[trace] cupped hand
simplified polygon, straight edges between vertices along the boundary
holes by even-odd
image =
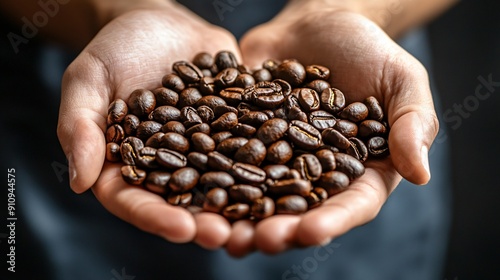
[[[348,102],[361,101],[369,96],[374,96],[382,102],[391,129],[389,139],[391,156],[383,160],[370,160],[365,163],[366,171],[364,175],[353,182],[347,190],[328,199],[323,205],[300,216],[277,215],[256,224],[255,229],[252,224],[242,223],[235,226],[226,248],[231,255],[242,256],[255,249],[268,253],[277,253],[296,246],[306,246],[323,244],[355,227],[366,223],[375,218],[384,203],[403,177],[416,184],[425,184],[430,178],[427,155],[432,142],[438,132],[438,124],[433,105],[426,70],[418,61],[402,49],[371,21],[361,15],[345,11],[324,8],[315,12],[295,8],[286,9],[273,20],[252,30],[244,36],[240,44],[244,62],[258,68],[266,58],[285,59],[294,57],[305,65],[318,64],[330,67],[332,74],[330,80],[332,86],[340,89],[345,95]]]
[[[171,242],[187,242],[194,241],[206,248],[216,248],[222,246],[230,236],[231,228],[225,219],[215,214],[204,213],[194,216],[184,209],[168,205],[163,198],[140,188],[124,183],[120,173],[120,165],[105,163],[105,143],[104,132],[106,128],[107,107],[114,99],[119,98],[126,100],[132,91],[139,88],[153,89],[161,86],[161,77],[170,72],[172,63],[179,60],[191,60],[194,54],[203,51],[213,54],[221,50],[229,50],[239,56],[237,42],[228,32],[210,25],[179,5],[171,3],[162,8],[149,9],[144,8],[122,14],[107,24],[94,38],[68,68],[63,78],[62,93],[58,127],[58,137],[69,162],[71,188],[78,193],[91,189],[104,207],[117,216],[143,230],[163,237]]]

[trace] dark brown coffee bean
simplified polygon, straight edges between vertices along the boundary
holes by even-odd
[[[131,136],[135,136],[138,125],[139,127],[140,122],[139,118],[136,116],[131,114],[127,114],[129,115],[126,115],[123,121],[123,127],[126,134],[126,135]]]
[[[173,132],[169,132],[165,133],[161,140],[160,147],[165,148],[178,152],[182,154],[186,153],[189,150],[190,146],[189,141],[185,137],[180,134]]]
[[[356,124],[350,121],[342,119],[338,119],[335,125],[334,124],[334,129],[341,133],[343,135],[348,138],[352,137],[356,137],[358,132],[358,128]]]
[[[281,79],[275,79],[271,82],[278,84],[280,87],[281,85],[282,93],[285,97],[286,97],[291,94],[292,90],[292,88],[290,84],[286,81]]]
[[[267,178],[274,180],[278,180],[284,177],[290,170],[288,166],[280,164],[276,165],[267,165],[263,167],[263,169],[266,173]]]
[[[222,105],[227,105],[225,101],[220,97],[212,95],[206,95],[208,96],[203,96],[196,104],[197,107],[202,106],[204,105],[210,107],[213,111],[215,108],[216,107]]]
[[[358,136],[361,137],[366,138],[370,138],[376,136],[382,136],[386,134],[386,128],[381,122],[374,120],[364,120],[359,124],[358,131]]]
[[[236,126],[231,129],[231,131],[235,136],[239,136],[247,138],[252,138],[254,134],[255,134],[257,130],[255,127],[245,124],[238,123]]]
[[[201,106],[200,105],[197,109],[197,113],[204,123],[209,123],[213,121],[215,115],[214,114],[213,110],[209,107],[205,105]]]
[[[136,137],[140,138],[141,140],[145,141],[149,138],[156,133],[161,131],[162,127],[162,124],[158,122],[154,121],[142,121],[137,128],[136,135]]]
[[[340,132],[335,129],[331,128],[328,128],[322,131],[322,138],[325,143],[332,145],[340,149],[345,150],[350,146],[350,143],[347,137],[346,137]]]
[[[320,163],[322,168],[322,172],[326,172],[335,170],[336,169],[336,165],[335,161],[334,152],[328,149],[322,149],[318,151],[315,154],[318,159]]]
[[[266,145],[276,142],[284,136],[288,130],[288,122],[282,119],[275,118],[267,121],[261,125],[257,132],[256,137],[260,140]]]
[[[234,138],[229,138],[222,141],[217,145],[216,149],[218,152],[230,157],[233,157],[237,150],[243,146],[248,142],[248,139],[243,137],[232,137]]]
[[[259,107],[252,105],[248,103],[242,102],[241,102],[237,105],[237,109],[238,111],[240,116],[242,116],[245,114],[246,114],[251,111],[259,111],[260,109]]]
[[[287,120],[299,120],[303,122],[307,122],[308,120],[307,116],[302,110],[299,104],[297,97],[291,94],[292,95],[287,96],[284,102],[284,108]]]
[[[336,170],[342,172],[348,176],[350,180],[353,180],[363,175],[365,171],[364,165],[358,160],[355,158],[347,154],[341,153],[337,153],[336,155],[335,153],[336,165]]]
[[[273,109],[281,105],[284,101],[285,97],[282,92],[281,86],[276,83],[270,82],[259,82],[252,87],[246,88],[243,94],[243,99],[247,101],[252,101],[256,105],[266,109]]]
[[[335,88],[329,88],[324,90],[323,90],[320,96],[321,102],[321,107],[325,110],[333,114],[337,114],[336,113],[341,111],[345,106],[345,98],[343,93],[339,90]]]
[[[364,100],[364,103],[367,107],[369,112],[369,117],[374,120],[378,121],[382,121],[384,117],[383,109],[382,108],[380,104],[376,98],[372,96],[370,96]]]
[[[207,164],[209,168],[213,169],[214,170],[224,171],[228,171],[232,168],[233,164],[233,161],[229,158],[218,152],[214,151],[207,154],[208,158]]]
[[[214,188],[207,192],[204,204],[203,205],[203,210],[209,212],[211,212],[220,213],[224,207],[228,204],[228,197],[227,193],[224,189],[220,188]]]
[[[203,123],[202,122],[202,120],[195,109],[192,107],[186,106],[188,107],[183,107],[181,110],[181,120],[186,128],[188,128],[194,125]]]
[[[346,153],[354,157],[360,161],[363,162],[368,158],[368,150],[366,146],[360,139],[354,137],[350,137],[352,138],[349,138],[350,144],[349,148],[346,151]]]
[[[126,165],[122,167],[121,166],[121,171],[122,177],[128,184],[135,185],[140,185],[142,184],[146,177],[146,172],[143,170],[139,169],[135,166],[130,165]]]
[[[256,70],[252,75],[256,83],[261,82],[266,82],[271,81],[273,77],[272,76],[270,71],[266,69],[258,69],[260,70]]]
[[[347,189],[349,185],[349,179],[347,175],[342,172],[338,171],[330,171],[323,174],[317,182],[316,184],[320,187],[326,190],[329,196],[332,196],[343,191]]]
[[[215,93],[216,89],[215,80],[210,76],[207,77],[205,73],[204,76],[200,81],[198,86],[201,93],[201,94],[206,95],[212,95]]]
[[[241,64],[240,63],[236,69],[242,74],[250,74],[253,72],[245,65]]]
[[[119,144],[122,142],[125,137],[125,132],[121,125],[117,124],[112,124],[114,125],[109,126],[106,132],[106,143],[111,143],[111,142]]]
[[[214,117],[217,118],[218,118],[224,114],[230,112],[237,114],[238,114],[238,110],[234,107],[226,105],[219,105],[215,107],[213,111],[214,113]]]
[[[236,203],[228,206],[223,209],[222,214],[225,217],[229,220],[239,220],[243,219],[249,215],[250,211],[250,207],[248,204],[240,203]]]
[[[144,146],[143,142],[138,138],[136,137],[129,136],[123,140],[120,146],[120,150],[122,161],[127,165],[135,165],[135,162],[138,157],[139,152]]]
[[[274,115],[274,118],[278,118],[286,120],[287,118],[285,108],[281,107],[282,108],[279,108],[273,111]]]
[[[336,118],[331,114],[323,110],[319,110],[317,111],[311,112],[309,115],[309,123],[319,130],[322,131],[325,129],[334,127],[334,126],[336,122]]]
[[[247,143],[237,150],[235,154],[234,159],[239,162],[255,165],[259,166],[266,157],[266,148],[263,142],[256,138],[251,138]]]
[[[340,116],[353,122],[359,122],[365,119],[368,115],[368,109],[365,104],[364,104],[360,102],[353,102],[345,107],[340,113]]]
[[[195,187],[198,182],[200,175],[196,169],[189,167],[184,167],[173,172],[169,181],[168,186],[175,192],[186,192],[190,190]]]
[[[249,112],[245,114],[239,118],[239,122],[241,123],[250,125],[254,127],[259,127],[264,123],[269,120],[269,116],[264,112],[260,111],[249,111]]]
[[[195,132],[191,137],[192,145],[194,150],[198,152],[205,153],[212,152],[215,148],[215,143],[213,139],[208,135],[204,133],[200,132]]]
[[[306,66],[306,76],[308,80],[314,80],[319,79],[324,80],[328,80],[330,76],[330,71],[327,67],[319,65],[308,65],[310,66]]]
[[[201,171],[203,171],[207,170],[208,166],[207,167],[208,157],[206,154],[204,154],[196,152],[192,152],[187,155],[187,160],[189,163],[191,165]]]
[[[277,181],[273,184],[269,186],[268,192],[275,195],[280,196],[290,194],[296,194],[304,197],[308,195],[312,188],[312,185],[310,181],[302,179],[283,179]]]
[[[386,139],[382,137],[377,136],[369,139],[367,143],[367,148],[368,150],[370,155],[376,157],[383,157],[388,155],[389,154],[389,150],[388,143]]]
[[[212,139],[214,140],[217,145],[221,143],[223,141],[232,137],[233,137],[232,133],[228,131],[223,131],[219,132],[212,134]]]
[[[322,144],[321,137],[321,133],[315,128],[311,125],[307,123],[296,120],[292,120],[288,130],[288,136],[291,141],[298,147],[307,150],[312,150],[317,148]]]
[[[186,207],[190,205],[192,201],[193,197],[192,193],[188,192],[189,193],[170,193],[167,198],[167,202],[172,205],[184,207]]]
[[[181,108],[188,106],[193,106],[203,97],[201,93],[197,88],[190,87],[185,89],[181,92],[179,96],[178,107]]]
[[[234,86],[238,87],[243,88],[249,87],[255,85],[256,82],[253,76],[249,74],[240,74],[236,79],[234,82]]]
[[[228,188],[234,185],[235,183],[234,179],[231,175],[226,172],[220,171],[211,171],[205,173],[200,177],[199,184],[202,186],[206,189],[207,189],[215,187],[224,188]]]
[[[219,71],[221,71],[227,68],[237,68],[238,64],[237,60],[235,56],[232,52],[226,51],[221,51],[217,53],[215,57],[214,62],[217,67]]]
[[[176,106],[177,103],[179,99],[179,97],[178,93],[173,90],[169,89],[165,87],[161,87],[152,91],[155,97],[156,101],[156,106]]]
[[[209,125],[206,123],[200,123],[202,124],[197,124],[192,126],[188,129],[186,131],[184,135],[187,138],[191,138],[193,134],[198,132],[203,133],[209,135],[211,131],[210,125]]]
[[[255,217],[257,219],[264,219],[273,215],[275,210],[275,204],[273,200],[271,198],[267,197],[263,197],[263,198],[258,199],[252,204],[251,211],[251,215]]]
[[[120,145],[116,144],[118,143],[111,142],[106,144],[106,160],[110,161],[111,162],[117,162],[121,160]]]
[[[244,91],[244,88],[236,87],[229,87],[220,91],[219,95],[222,98],[227,102],[227,104],[233,105],[237,105],[238,103],[242,101],[242,95]]]
[[[300,174],[302,178],[308,180],[312,182],[318,180],[321,175],[322,171],[322,167],[320,162],[316,156],[312,154],[304,154],[297,157],[294,161],[293,168],[297,170]]]
[[[214,63],[214,59],[212,55],[206,52],[201,52],[197,54],[196,54],[192,61],[194,65],[201,69],[209,69]]]
[[[273,59],[268,59],[264,61],[262,65],[262,68],[269,70],[271,72],[273,72],[281,63],[280,61]]]
[[[108,126],[113,124],[117,124],[121,123],[123,119],[124,119],[128,112],[128,108],[127,105],[124,100],[120,99],[116,99],[109,105],[108,109],[108,113],[107,122]]]
[[[176,169],[184,167],[187,165],[187,158],[183,155],[175,151],[163,148],[158,148],[156,154],[156,161],[162,166],[168,169]]]
[[[273,71],[273,75],[275,78],[282,79],[288,82],[292,87],[296,87],[303,83],[306,77],[306,72],[304,66],[298,62],[294,60],[285,60]]]
[[[321,95],[322,92],[327,89],[331,87],[331,86],[327,81],[321,80],[314,80],[304,85],[304,87],[309,88],[314,90],[319,94]]]
[[[183,80],[177,75],[173,73],[163,76],[162,81],[162,85],[166,88],[170,89],[178,93],[185,89],[185,85]]]
[[[173,132],[177,133],[181,135],[184,135],[186,130],[184,126],[181,122],[177,121],[170,121],[163,125],[162,128],[162,132],[164,133]]]
[[[215,130],[221,131],[225,130],[229,130],[238,124],[238,119],[236,114],[231,112],[227,112],[229,113],[224,114],[217,119],[213,122],[211,123],[211,127]]]
[[[175,107],[171,106],[161,106],[159,107],[158,107],[150,113],[149,118],[150,119],[162,124],[164,124],[170,121],[176,121],[180,120],[180,110]]]
[[[261,189],[257,187],[249,185],[243,184],[236,184],[238,185],[234,185],[229,188],[229,194],[230,198],[237,202],[250,203],[251,203],[260,198],[263,197],[263,193]]]
[[[280,197],[276,202],[276,214],[292,214],[296,215],[304,213],[307,211],[308,207],[307,201],[302,196],[296,195],[285,195],[287,196]]]
[[[295,91],[297,95],[297,98],[301,107],[305,112],[309,112],[318,110],[320,107],[320,99],[318,93],[312,89],[308,88],[299,88],[292,90],[293,95]]]
[[[156,193],[161,194],[166,194],[168,190],[167,186],[169,179],[170,181],[171,173],[164,171],[152,171],[150,172],[149,172],[144,183],[145,187],[149,190]]]
[[[136,160],[136,165],[141,168],[147,169],[151,169],[158,168],[158,165],[156,161],[156,155],[157,149],[150,147],[144,147],[139,151],[139,155],[137,159]]]
[[[246,183],[255,184],[261,183],[265,181],[266,177],[266,173],[261,169],[256,166],[244,163],[235,163],[231,168],[231,172],[230,172],[236,179]]]
[[[187,61],[179,61],[174,63],[172,68],[175,73],[186,83],[189,84],[195,84],[199,83],[199,82],[203,76],[202,72],[201,71],[198,67],[191,63]]]
[[[156,105],[155,95],[150,91],[146,89],[137,89],[132,92],[128,100],[127,104],[132,114],[133,114],[140,118],[145,117],[151,112],[153,111]]]
[[[313,209],[321,205],[328,198],[328,194],[326,190],[322,188],[318,187],[315,187],[310,193],[307,197],[305,197],[309,207],[309,209]]]
[[[293,155],[293,150],[291,146],[287,141],[283,140],[280,140],[268,146],[266,159],[270,162],[276,164],[285,164],[291,159]]]
[[[217,74],[214,79],[214,82],[217,87],[222,88],[232,87],[235,83],[236,80],[239,75],[240,74],[238,70],[234,68],[226,68]]]

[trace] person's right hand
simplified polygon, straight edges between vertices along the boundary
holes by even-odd
[[[95,37],[67,69],[63,78],[62,91],[58,128],[58,137],[69,162],[71,188],[77,193],[81,193],[91,188],[98,200],[113,214],[145,231],[158,235],[172,242],[188,242],[193,241],[206,248],[216,248],[222,246],[230,236],[231,226],[222,216],[208,213],[202,213],[193,217],[188,211],[180,207],[170,206],[162,197],[137,187],[126,184],[121,177],[120,164],[105,163],[105,132],[108,105],[116,98],[126,100],[132,91],[139,88],[153,89],[161,86],[161,77],[170,72],[172,63],[179,60],[191,60],[194,54],[203,51],[213,54],[221,50],[229,50],[239,56],[237,42],[228,32],[207,23],[178,4],[167,2],[161,8],[150,9],[143,7],[139,10],[130,11],[119,16],[107,24]]]

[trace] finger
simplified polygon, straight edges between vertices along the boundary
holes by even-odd
[[[231,235],[226,245],[226,249],[229,254],[234,257],[242,257],[252,252],[255,248],[254,240],[255,230],[255,223],[248,220],[241,220],[235,222],[232,227]]]
[[[195,219],[197,227],[197,232],[194,241],[202,247],[206,249],[216,249],[221,247],[225,245],[229,239],[231,232],[231,226],[228,222],[223,216],[213,213],[204,212],[206,213],[200,213],[195,215]]]
[[[256,27],[246,34],[243,37],[240,41],[240,48],[244,63],[250,67],[250,69],[258,69],[262,67],[262,62],[268,59],[277,59],[279,56],[279,52],[276,48],[279,39],[277,32],[271,33],[265,31],[263,27]],[[262,34],[264,35],[257,35]]]
[[[196,233],[196,226],[192,215],[185,209],[180,207],[168,205],[163,198],[139,187],[126,184],[122,178],[119,164],[114,164],[106,163],[104,167],[101,175],[92,189],[96,197],[105,208],[112,213],[125,221],[130,223],[142,230],[162,237],[171,242],[182,243],[192,241]]]
[[[387,160],[367,163],[366,173],[351,184],[347,190],[331,197],[319,207],[309,211],[303,215],[297,230],[297,240],[298,244],[306,246],[324,244],[328,242],[333,238],[340,236],[353,228],[364,224],[375,218],[391,192],[395,189],[401,178],[390,164],[390,159],[385,159]]]
[[[294,244],[296,231],[302,216],[284,215],[276,215],[259,222],[256,227],[255,238],[255,244],[258,250],[268,254],[276,254],[291,248]]]

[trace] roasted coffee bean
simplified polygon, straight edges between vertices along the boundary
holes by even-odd
[[[285,108],[281,107],[283,108],[279,108],[273,111],[274,115],[274,118],[278,118],[286,120],[287,118]]]
[[[266,165],[263,169],[266,173],[267,178],[269,178],[273,180],[278,180],[284,177],[290,170],[288,166],[280,164],[276,164],[278,165]]]
[[[217,119],[213,122],[211,123],[211,127],[215,130],[221,131],[224,130],[229,130],[238,124],[238,119],[236,114],[232,112],[229,112],[224,114]]]
[[[295,91],[297,95],[297,98],[301,107],[305,112],[309,112],[318,110],[320,107],[320,99],[318,93],[312,89],[308,88],[300,88],[292,90],[293,95]]]
[[[331,87],[331,86],[327,81],[321,80],[314,80],[304,85],[304,87],[309,88],[314,90],[319,94],[321,95],[322,92],[327,89]]]
[[[284,108],[287,120],[299,120],[303,122],[307,122],[308,120],[307,116],[302,110],[299,104],[297,97],[291,94],[292,95],[287,96],[284,102]]]
[[[274,78],[282,79],[288,82],[291,86],[295,87],[303,83],[306,77],[306,71],[303,65],[298,62],[294,60],[284,60],[273,72]]]
[[[218,69],[218,71],[221,71],[227,68],[236,68],[238,67],[238,63],[236,58],[232,52],[226,51],[221,51],[216,54],[214,62]]]
[[[280,61],[273,59],[268,59],[264,61],[262,65],[262,68],[269,70],[271,72],[273,72],[281,63]]]
[[[124,130],[121,125],[117,124],[112,124],[114,125],[109,126],[106,132],[106,142],[109,143],[113,142],[114,143],[120,144],[123,140],[125,138],[125,134]]]
[[[367,160],[369,154],[366,145],[359,139],[354,137],[350,137],[352,138],[349,138],[350,144],[349,148],[346,151],[346,153],[354,157],[360,161],[363,162]]]
[[[143,170],[139,169],[135,166],[130,165],[126,165],[122,167],[121,168],[121,173],[123,178],[128,184],[137,185],[141,185],[145,179],[146,177],[146,172]]]
[[[207,167],[208,157],[206,154],[204,154],[196,152],[192,152],[187,155],[187,160],[189,163],[191,165],[201,171],[203,171],[207,170],[208,166]]]
[[[263,170],[258,167],[254,165],[243,163],[236,163],[231,167],[231,171],[230,173],[237,179],[243,182],[252,184],[256,184],[264,182],[266,178],[266,174]]]
[[[327,67],[319,65],[308,65],[310,66],[306,66],[305,71],[306,69],[306,76],[308,80],[314,80],[319,79],[324,80],[328,80],[330,76],[330,71]]]
[[[156,193],[161,194],[166,194],[168,190],[167,186],[169,179],[170,181],[171,174],[170,172],[162,171],[152,171],[150,172],[149,172],[144,183],[145,187],[149,190]]]
[[[288,122],[282,119],[275,118],[267,121],[263,123],[257,131],[256,136],[261,141],[266,145],[276,142],[284,136],[288,130]]]
[[[309,207],[309,209],[313,209],[321,205],[328,198],[328,194],[326,190],[322,188],[318,187],[316,187],[311,191],[307,197],[305,197]]]
[[[146,89],[135,89],[131,94],[128,100],[127,104],[132,114],[133,114],[140,118],[145,117],[151,112],[153,111],[156,105],[156,100],[154,94],[150,91]]]
[[[200,178],[199,183],[202,186],[206,189],[217,187],[222,188],[227,188],[233,186],[235,183],[234,179],[231,175],[226,172],[220,171],[212,171],[204,173]]]
[[[208,158],[207,164],[209,168],[216,170],[223,171],[230,171],[233,165],[233,161],[229,158],[222,154],[218,152],[214,151],[207,154]]]
[[[235,105],[237,106],[238,103],[242,101],[242,95],[244,91],[244,88],[236,87],[229,87],[220,91],[219,95],[228,103],[226,104]]]
[[[120,146],[120,150],[122,161],[127,165],[135,165],[135,162],[139,155],[139,152],[144,146],[143,142],[140,139],[136,137],[129,136],[123,140]]]
[[[224,207],[228,204],[228,197],[227,193],[224,189],[220,188],[214,188],[207,192],[204,204],[203,205],[203,210],[206,211],[211,212],[220,213]]]
[[[158,168],[158,165],[156,161],[156,153],[157,149],[150,147],[144,147],[139,151],[139,155],[137,159],[136,160],[136,165],[141,168],[147,169],[151,169]]]
[[[335,161],[334,152],[328,149],[322,149],[318,151],[315,154],[321,165],[322,171],[322,172],[326,172],[335,170],[336,169],[336,165]]]
[[[168,186],[175,192],[186,192],[190,190],[195,187],[198,182],[200,175],[196,169],[189,167],[184,167],[173,172],[169,181]]]
[[[369,112],[369,117],[374,120],[378,121],[382,121],[384,117],[383,109],[382,108],[380,104],[376,98],[372,96],[370,96],[364,100],[364,103],[367,107]]]
[[[242,88],[253,86],[256,82],[253,76],[249,74],[239,74],[234,82],[234,86]]]
[[[184,126],[188,128],[194,125],[203,123],[195,108],[187,106],[181,109],[181,122],[182,120]]]
[[[185,89],[185,85],[183,80],[177,75],[173,73],[163,76],[162,81],[162,85],[166,88],[170,89],[178,93]]]
[[[218,144],[216,148],[217,152],[218,152],[230,157],[233,157],[237,150],[243,146],[248,142],[248,139],[243,137],[232,137],[234,138],[229,138],[222,141]]]
[[[212,139],[214,140],[217,145],[221,143],[223,141],[232,137],[233,137],[232,133],[228,131],[223,131],[219,132],[212,134]]]
[[[284,102],[285,97],[282,92],[281,86],[276,83],[270,82],[259,82],[252,87],[246,88],[243,94],[243,99],[250,98],[246,101],[251,100],[253,104],[266,109],[273,109],[280,105]]]
[[[162,127],[162,124],[158,122],[154,121],[142,121],[137,128],[136,134],[136,138],[137,137],[144,141],[146,140],[156,133],[161,131]]]
[[[336,155],[335,153],[336,166],[336,170],[337,170],[344,173],[348,176],[350,180],[353,180],[363,175],[365,171],[364,165],[358,160],[355,158],[347,154],[341,153],[337,153]]]
[[[252,72],[246,65],[240,64],[239,64],[236,69],[242,74],[251,74]]]
[[[167,198],[167,202],[172,205],[184,207],[186,207],[191,204],[193,196],[192,193],[188,192],[189,193],[170,193]]]
[[[188,129],[186,131],[184,135],[187,138],[191,138],[193,134],[198,132],[210,135],[211,130],[210,125],[209,125],[206,123],[200,123],[202,124],[197,124],[192,126]]]
[[[325,129],[334,127],[334,126],[336,122],[336,118],[331,114],[323,110],[319,110],[317,111],[311,112],[309,115],[309,123],[319,130],[322,131]]]
[[[276,200],[276,213],[279,214],[292,214],[296,215],[304,213],[307,211],[308,207],[307,201],[302,196],[296,195],[286,195]]]
[[[266,69],[258,69],[260,70],[256,70],[252,75],[256,83],[261,82],[268,82],[272,80],[272,75],[270,71]]]
[[[256,111],[260,110],[260,108],[256,106],[244,102],[240,102],[236,107],[238,111],[240,116],[241,116],[251,111]]]
[[[181,135],[184,135],[186,130],[184,126],[181,122],[177,121],[170,121],[163,125],[161,130],[162,130],[163,133],[173,132],[177,133]]]
[[[340,113],[340,116],[353,122],[359,122],[365,119],[368,115],[368,109],[365,104],[364,104],[360,102],[353,102],[345,107]]]
[[[364,138],[368,138],[376,136],[381,136],[385,135],[386,131],[386,127],[380,122],[375,120],[364,120],[359,124],[358,131],[358,136]]]
[[[203,153],[207,153],[215,150],[215,143],[213,139],[208,135],[204,133],[200,132],[195,132],[191,137],[192,145],[195,151]]]
[[[320,162],[316,156],[312,154],[304,154],[297,157],[294,161],[293,168],[300,172],[301,178],[308,180],[312,182],[318,180],[321,175],[322,171],[322,166]]]
[[[333,114],[337,114],[336,113],[341,111],[345,106],[345,98],[343,93],[339,90],[335,88],[329,88],[324,90],[323,90],[320,96],[321,103],[321,107],[325,110]]]
[[[260,111],[250,111],[242,116],[238,119],[240,123],[247,124],[255,127],[259,127],[264,123],[269,120],[269,116],[264,112]]]
[[[179,99],[179,97],[178,93],[173,90],[169,89],[165,87],[160,87],[152,91],[155,97],[156,101],[156,106],[176,106],[177,103]]]
[[[251,215],[255,217],[257,219],[264,219],[273,215],[275,210],[275,205],[274,200],[268,197],[264,197],[259,199],[258,199],[252,204],[251,211]]]
[[[306,197],[312,189],[312,185],[310,181],[302,179],[283,179],[277,181],[273,184],[269,186],[269,190],[268,191],[272,194],[279,196],[290,194],[295,194]]]
[[[315,128],[311,125],[307,123],[296,120],[292,120],[288,130],[288,136],[293,143],[298,147],[307,150],[312,150],[318,148],[321,144],[321,133]]]
[[[280,86],[281,86],[282,91],[281,89],[283,95],[286,97],[291,94],[292,90],[292,88],[290,84],[286,81],[281,79],[276,79],[272,81],[272,82]]]
[[[129,115],[126,115],[123,121],[123,127],[126,134],[126,135],[131,136],[135,136],[138,125],[139,127],[140,122],[139,118],[136,116],[131,114],[127,114]]]
[[[224,114],[230,112],[237,114],[238,114],[238,110],[234,107],[226,105],[219,105],[215,107],[213,111],[214,113],[214,117],[217,118],[218,118]]]
[[[342,172],[338,171],[328,171],[330,172],[323,173],[319,180],[315,183],[320,187],[326,190],[329,196],[332,196],[343,191],[347,189],[349,185],[349,177]]]
[[[217,87],[222,88],[232,87],[235,83],[236,80],[239,75],[240,74],[238,70],[234,68],[226,68],[217,74],[214,79],[214,82]]]
[[[108,113],[107,122],[108,126],[113,124],[117,124],[121,123],[123,119],[124,119],[128,112],[128,108],[126,102],[121,99],[116,99],[109,105],[108,109]]]
[[[283,140],[278,140],[280,141],[275,142],[268,147],[266,159],[270,162],[276,164],[284,164],[286,163],[292,158],[293,154],[293,150],[291,146],[287,141]]]
[[[269,109],[261,111],[266,114],[268,117],[268,119],[271,119],[275,117],[274,114],[274,112],[272,110]]]
[[[383,157],[388,155],[389,154],[389,150],[388,143],[386,139],[382,137],[377,136],[369,139],[367,143],[367,148],[368,150],[370,155],[376,157]]]
[[[191,63],[186,61],[179,61],[174,63],[172,68],[175,73],[187,84],[192,84],[190,83],[196,84],[200,81],[203,76],[202,72],[201,71],[198,67]]]
[[[204,52],[199,52],[201,53],[196,54],[192,61],[194,65],[201,69],[209,69],[214,63],[214,59],[212,55],[208,53]]]
[[[340,132],[335,129],[331,128],[328,128],[322,131],[322,138],[324,142],[340,149],[345,150],[350,147],[350,143],[347,137],[346,137]]]
[[[121,160],[120,145],[116,144],[118,143],[111,142],[106,144],[106,160],[110,161],[111,162],[117,162]]]
[[[183,155],[175,151],[163,148],[158,148],[156,154],[156,161],[162,166],[168,169],[176,169],[184,167],[187,165],[187,158]]]
[[[181,108],[188,106],[193,106],[203,97],[200,91],[196,88],[192,87],[188,87],[181,92],[179,96],[178,107]]]
[[[238,185],[234,185],[229,188],[229,194],[230,198],[237,202],[250,203],[262,197],[263,197],[263,193],[261,189],[257,187],[249,185],[243,184],[236,184]]]
[[[230,220],[239,220],[243,219],[249,215],[250,211],[250,207],[248,204],[240,203],[236,203],[228,206],[223,209],[222,214],[225,217]]]
[[[239,136],[247,138],[250,138],[255,134],[257,130],[255,127],[245,124],[238,123],[236,126],[231,129],[231,131],[235,136]]]
[[[173,132],[168,132],[166,133],[165,133],[161,140],[160,145],[162,148],[166,148],[180,153],[183,154],[187,152],[189,150],[190,146],[189,141],[185,137],[180,134]]]
[[[237,150],[235,154],[234,159],[239,162],[255,165],[259,166],[266,157],[266,148],[263,142],[256,138],[251,138],[247,143]]]
[[[352,137],[356,137],[358,132],[358,128],[356,124],[350,121],[342,119],[338,119],[334,126],[334,129],[341,133],[343,135],[348,138]]]
[[[214,114],[213,110],[209,107],[205,105],[201,106],[200,105],[197,109],[197,112],[199,116],[204,123],[209,123],[213,120],[215,115]]]
[[[207,95],[211,95],[215,93],[215,87],[216,87],[214,78],[210,77],[207,77],[206,75],[200,80],[199,85],[199,90],[202,94]]]
[[[216,107],[222,105],[227,105],[225,101],[220,97],[212,95],[206,95],[208,96],[203,96],[196,104],[197,107],[202,106],[204,105],[210,107],[213,111],[215,108]]]
[[[205,77],[209,77],[213,78],[213,75],[211,70],[209,69],[201,69],[202,75],[203,73],[204,79]],[[201,80],[200,83],[202,82]]]
[[[165,105],[167,106],[162,106],[158,107],[150,113],[149,118],[150,119],[162,124],[164,124],[170,121],[176,121],[180,120],[180,110],[175,107]]]

